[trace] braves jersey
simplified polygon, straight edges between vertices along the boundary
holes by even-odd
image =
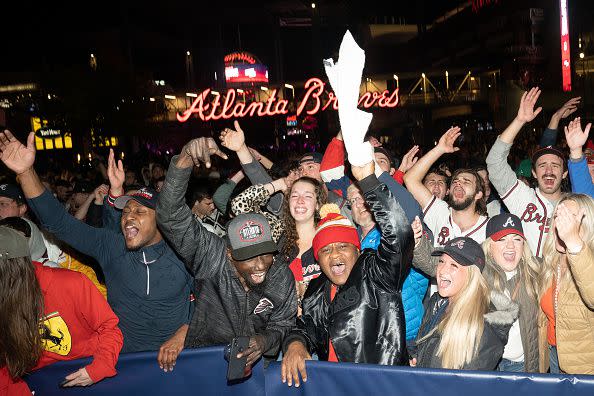
[[[486,225],[489,219],[484,216],[480,216],[475,224],[467,230],[463,232],[459,227],[452,219],[451,209],[446,202],[434,196],[424,210],[424,221],[434,234],[434,247],[444,246],[448,241],[457,237],[468,237],[481,244],[486,238]]]
[[[545,240],[548,234],[552,215],[554,209],[554,205],[540,193],[539,189],[530,188],[518,179],[506,193],[502,195],[502,199],[506,205],[510,212],[518,216],[522,222],[524,234],[533,254],[537,257],[542,257],[542,253]]]

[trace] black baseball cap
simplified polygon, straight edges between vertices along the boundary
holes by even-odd
[[[491,239],[497,241],[509,234],[516,234],[525,239],[525,237],[520,219],[516,215],[506,213],[495,216],[489,219],[486,228],[486,237]]]
[[[227,225],[227,236],[229,243],[232,256],[234,260],[243,261],[263,254],[274,253],[277,251],[277,246],[273,239],[269,222],[262,214],[256,213],[244,213],[233,218]]]
[[[11,184],[0,184],[0,197],[4,197],[12,199],[20,203],[24,202],[24,197],[22,192],[20,188],[15,185]]]
[[[315,163],[321,164],[323,158],[323,154],[316,152],[310,152],[312,153],[307,153],[303,155],[299,161],[300,164],[307,162],[313,161]]]
[[[547,147],[542,147],[535,151],[531,159],[533,167],[535,167],[537,159],[544,155],[548,154],[552,154],[557,156],[560,157],[565,167],[565,156],[562,150],[557,147],[553,146],[545,146]]]
[[[147,187],[143,187],[132,194],[128,195],[121,196],[115,199],[114,206],[119,209],[123,209],[129,200],[133,200],[144,206],[154,210],[156,209],[157,202],[159,194],[154,189]]]
[[[485,257],[481,245],[472,239],[467,237],[458,237],[447,242],[445,246],[436,248],[432,253],[432,256],[439,256],[443,254],[447,254],[455,261],[459,264],[465,266],[475,265],[482,271],[485,264]]]

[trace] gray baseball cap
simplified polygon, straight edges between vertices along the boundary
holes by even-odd
[[[240,261],[246,260],[260,255],[278,252],[277,246],[272,238],[270,226],[268,220],[262,214],[256,213],[245,213],[237,216],[230,221],[227,225],[227,235],[233,259]]]
[[[24,257],[30,257],[30,252],[28,242],[26,238],[17,231],[5,226],[0,226],[0,259],[8,259]]]

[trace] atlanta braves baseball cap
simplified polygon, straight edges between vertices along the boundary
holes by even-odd
[[[535,151],[532,157],[532,166],[536,166],[537,159],[544,155],[548,154],[552,154],[557,156],[561,158],[564,165],[565,163],[565,157],[563,151],[560,149],[554,146],[548,146],[540,148],[536,151]]]
[[[475,265],[482,271],[485,264],[485,258],[484,253],[480,245],[472,239],[467,237],[458,237],[447,242],[445,246],[437,248],[432,252],[432,256],[439,256],[443,254],[447,254],[455,261],[459,264],[465,266]]]
[[[156,209],[157,202],[159,193],[151,188],[147,187],[143,187],[132,194],[128,195],[121,196],[115,199],[114,206],[119,209],[123,209],[129,200],[133,200],[144,206],[154,210]]]
[[[0,259],[8,259],[24,257],[28,257],[31,255],[27,239],[17,231],[5,226],[0,226]]]
[[[243,261],[264,254],[275,253],[277,250],[277,246],[272,237],[270,226],[267,219],[262,214],[256,213],[245,213],[237,216],[230,221],[227,226],[227,236],[232,256],[234,260]]]
[[[509,234],[516,234],[525,239],[525,236],[523,232],[523,228],[520,219],[516,215],[506,213],[495,216],[489,219],[486,228],[486,237],[491,239],[497,241]]]

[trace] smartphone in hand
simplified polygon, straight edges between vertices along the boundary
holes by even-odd
[[[230,345],[228,370],[227,375],[227,380],[230,381],[241,379],[245,377],[246,368],[247,356],[242,356],[244,357],[238,359],[237,355],[245,350],[249,347],[250,337],[241,336],[233,339]]]

